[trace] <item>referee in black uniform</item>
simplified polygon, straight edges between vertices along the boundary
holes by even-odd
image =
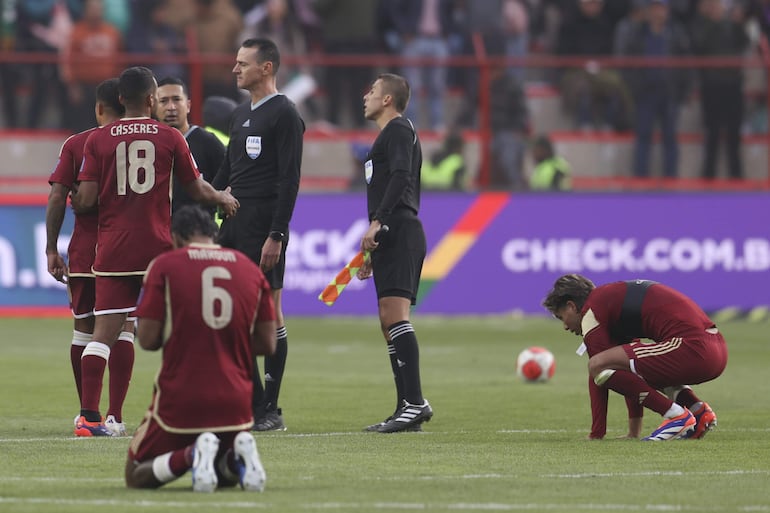
[[[248,90],[251,100],[238,106],[232,115],[229,132],[230,138],[225,159],[213,183],[231,187],[231,193],[242,203],[238,215],[225,220],[220,229],[219,244],[242,251],[261,267],[271,285],[277,320],[277,346],[274,355],[266,356],[264,363],[265,381],[264,388],[255,365],[253,406],[255,419],[254,430],[259,431],[285,430],[281,409],[277,406],[287,355],[287,335],[281,304],[286,248],[289,237],[289,226],[298,193],[305,126],[294,105],[288,98],[277,91],[276,76],[280,63],[279,51],[275,43],[267,39],[249,39],[243,42],[238,52],[233,70],[238,88]]]
[[[184,81],[176,77],[165,77],[158,82],[157,102],[155,116],[159,121],[180,131],[186,139],[191,152],[205,181],[211,183],[223,161],[225,154],[225,147],[216,136],[203,128],[189,123],[190,102],[187,88]],[[172,212],[176,212],[181,206],[197,204],[186,192],[179,182],[175,180],[173,191]],[[214,215],[215,209],[211,208],[210,212]]]
[[[421,145],[411,121],[402,116],[410,97],[408,82],[401,76],[387,73],[380,75],[364,98],[364,117],[376,123],[380,131],[365,161],[364,171],[367,188],[367,206],[370,225],[361,242],[361,250],[371,251],[371,259],[357,272],[358,279],[366,279],[373,275],[378,301],[380,325],[386,341],[397,392],[397,400],[395,412],[382,422],[369,426],[364,430],[384,433],[421,430],[421,424],[431,419],[433,412],[421,389],[418,343],[414,329],[409,319],[410,307],[415,304],[422,267],[426,252],[426,240],[421,222],[418,217],[420,194]],[[382,237],[376,237],[384,224],[390,228]]]

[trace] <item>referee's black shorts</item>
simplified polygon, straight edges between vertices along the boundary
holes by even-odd
[[[401,297],[409,299],[413,306],[416,302],[419,284],[423,264],[426,254],[426,239],[422,224],[418,217],[410,212],[394,214],[388,218],[389,231],[382,236],[378,248],[371,253],[374,282],[378,299],[385,297]]]
[[[241,204],[235,216],[225,219],[221,225],[217,241],[222,246],[238,250],[242,252],[258,265],[261,258],[261,251],[270,231],[274,209],[274,202],[243,198],[239,200]],[[283,289],[286,258],[286,251],[289,236],[287,232],[284,238],[280,257],[275,267],[264,274],[273,290]]]

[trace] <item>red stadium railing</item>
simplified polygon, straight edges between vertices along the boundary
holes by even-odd
[[[574,57],[543,55],[530,55],[522,57],[500,57],[487,55],[481,35],[477,34],[473,38],[474,55],[453,57],[442,61],[427,59],[409,59],[387,54],[359,55],[328,55],[320,53],[281,56],[285,66],[301,66],[311,68],[330,66],[400,67],[405,65],[461,67],[477,70],[479,78],[478,128],[464,133],[469,138],[477,138],[480,145],[480,166],[477,186],[484,187],[489,184],[489,144],[491,133],[489,122],[489,72],[492,67],[501,65],[537,69],[558,69],[583,67],[589,60],[608,68],[662,67],[671,68],[726,68],[763,69],[766,77],[770,77],[770,47],[765,37],[761,40],[756,54],[743,57],[710,57],[644,58],[608,56]],[[641,190],[663,189],[680,190],[701,190],[716,189],[739,190],[770,190],[770,133],[756,136],[767,149],[768,158],[767,171],[763,179],[735,181],[725,180],[705,181],[693,179],[638,179],[617,177],[607,178],[574,177],[574,188]],[[186,39],[188,53],[163,55],[153,54],[123,54],[118,58],[126,65],[139,62],[146,64],[167,63],[181,63],[187,67],[190,97],[193,105],[191,121],[199,124],[203,99],[203,71],[205,66],[233,64],[234,54],[214,54],[200,52],[193,31],[188,31]],[[15,65],[29,63],[58,63],[59,57],[54,53],[40,53],[0,51],[0,65]],[[764,94],[770,106],[770,87],[765,87]],[[567,133],[555,137],[583,137]]]

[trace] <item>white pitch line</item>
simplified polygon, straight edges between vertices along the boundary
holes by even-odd
[[[260,433],[260,438],[315,438],[361,436],[380,436],[380,434],[353,431],[347,432],[305,433]],[[73,441],[80,443],[93,443],[94,438],[88,437],[81,437],[70,436],[66,437],[13,438],[0,438],[0,443],[27,443]],[[505,429],[493,431],[496,434],[545,434],[568,433],[586,433],[585,429],[568,430],[560,429]],[[728,433],[732,432],[739,433],[765,433],[770,432],[770,428],[736,428],[724,429],[720,426],[718,433]],[[459,431],[426,431],[417,433],[399,433],[391,436],[423,436],[455,434]],[[112,440],[128,442],[130,437],[100,437],[95,440]],[[611,430],[608,432],[622,432],[622,430]]]
[[[770,475],[770,470],[750,470],[736,469],[738,470],[714,471],[653,471],[639,472],[597,473],[561,474],[544,474],[539,477],[546,478],[562,478],[575,479],[604,477],[639,477],[662,476],[670,477],[675,476],[710,475],[726,476],[729,475]]]
[[[723,510],[718,506],[710,506],[702,504],[632,504],[598,503],[576,504],[541,503],[419,503],[377,502],[367,503],[321,502],[323,503],[302,503],[297,505],[301,508],[311,510],[342,510],[365,511],[403,509],[401,510],[429,510],[442,509],[460,511],[515,511],[538,510],[569,511],[692,511],[705,512]],[[35,505],[112,507],[149,508],[166,507],[164,508],[209,509],[228,508],[232,509],[263,508],[272,508],[278,506],[268,502],[236,501],[231,502],[223,501],[214,502],[195,500],[188,501],[132,500],[85,499],[60,499],[33,497],[24,498],[0,497],[0,504],[18,504]],[[770,505],[746,505],[733,508],[737,512],[770,512]]]

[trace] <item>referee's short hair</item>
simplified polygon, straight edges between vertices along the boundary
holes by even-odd
[[[272,40],[265,38],[251,38],[244,41],[241,46],[245,48],[257,48],[256,56],[257,63],[272,62],[273,75],[277,74],[280,64],[280,54],[277,45]]]
[[[200,206],[194,205],[185,205],[177,210],[172,216],[171,231],[181,239],[185,241],[190,240],[194,235],[215,238],[218,228],[210,213],[203,210]]]
[[[382,85],[383,93],[391,95],[393,97],[394,107],[399,113],[403,113],[406,109],[410,98],[410,87],[406,79],[399,75],[391,73],[381,73],[378,77]]]

